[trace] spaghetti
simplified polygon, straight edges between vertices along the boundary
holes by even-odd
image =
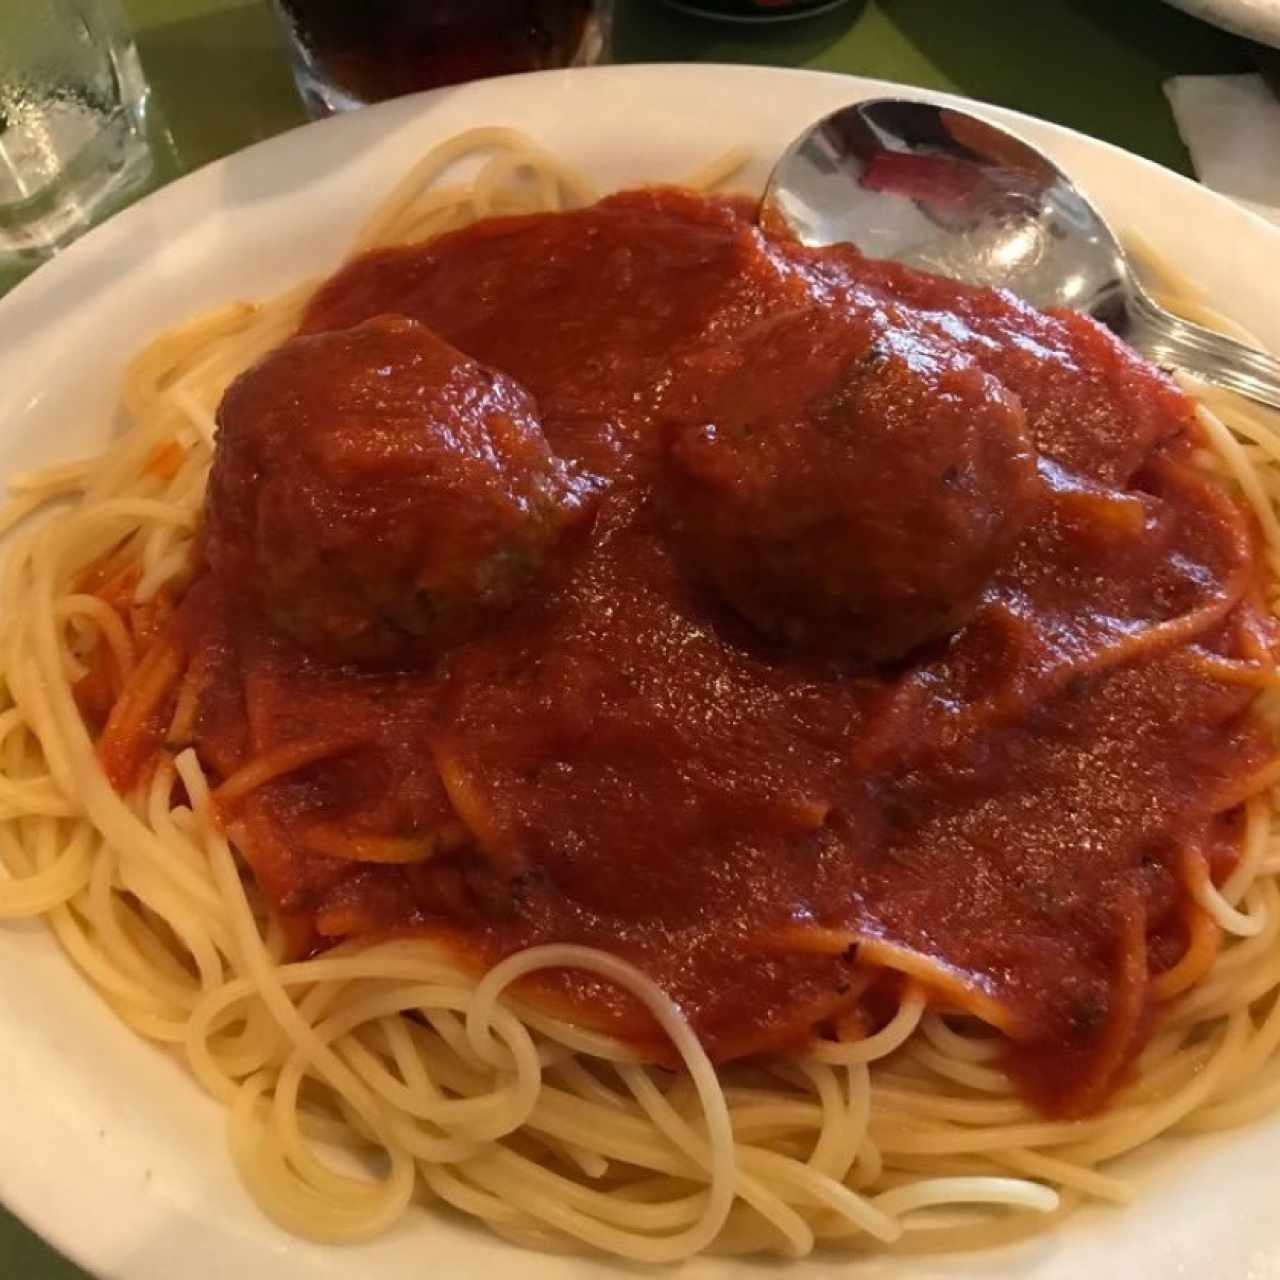
[[[668,1263],[704,1251],[802,1256],[821,1244],[922,1252],[988,1246],[1048,1227],[1084,1198],[1123,1204],[1133,1193],[1105,1164],[1165,1132],[1196,1132],[1250,1121],[1280,1103],[1280,860],[1272,824],[1273,763],[1234,783],[1221,806],[1246,805],[1237,858],[1223,878],[1188,857],[1185,947],[1154,979],[1162,1010],[1157,1029],[1105,1111],[1076,1118],[1043,1118],[1004,1070],[1008,1008],[963,989],[940,990],[939,969],[893,943],[810,929],[804,945],[838,955],[861,941],[860,965],[832,1038],[715,1067],[680,1006],[639,967],[598,948],[551,943],[515,952],[480,976],[438,937],[344,943],[301,960],[286,927],[236,855],[263,828],[234,804],[280,775],[341,754],[351,742],[322,735],[214,778],[190,741],[205,678],[171,622],[192,580],[219,402],[230,382],[299,329],[314,285],[261,306],[235,304],[160,337],[130,364],[122,396],[134,425],[100,457],[16,480],[7,524],[54,504],[54,514],[16,539],[3,572],[6,598],[28,602],[4,617],[0,656],[7,696],[0,720],[0,917],[43,916],[70,957],[128,1026],[180,1054],[204,1088],[229,1107],[231,1155],[256,1202],[287,1230],[321,1241],[361,1241],[388,1229],[416,1201],[438,1199],[521,1245]],[[492,215],[559,209],[591,200],[588,184],[518,133],[486,128],[454,139],[422,159],[357,235],[353,251],[428,240]],[[1255,512],[1273,582],[1280,578],[1280,438],[1265,417],[1222,394],[1193,388],[1210,449],[1201,460]],[[537,971],[586,972],[625,992],[670,1043],[665,1068],[628,1041],[576,1020],[523,985]],[[322,831],[322,847],[367,864],[412,865],[456,844],[459,827],[416,842]],[[1275,677],[1263,637],[1243,635],[1231,654],[1204,653],[1223,681],[1259,690],[1254,715],[1276,724]],[[868,1025],[852,1002],[880,969],[907,974],[886,1017]],[[464,829],[479,821],[467,771],[444,752],[436,761]],[[733,175],[733,157],[697,177],[710,186]],[[1148,978],[1144,952],[1133,948],[1133,991]],[[479,163],[468,181],[444,184],[456,163]]]

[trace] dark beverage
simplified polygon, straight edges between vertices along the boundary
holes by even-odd
[[[832,10],[848,2],[848,0],[666,0],[672,7],[697,15],[734,21],[751,22],[777,21],[814,15]]]
[[[599,59],[603,39],[591,0],[276,0],[277,9],[294,41],[295,77],[311,111],[318,114],[477,78],[574,65]]]

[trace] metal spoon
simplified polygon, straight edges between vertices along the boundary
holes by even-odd
[[[969,283],[1006,287],[1038,308],[1067,307],[1087,312],[1157,364],[1181,370],[1280,410],[1280,360],[1165,311],[1138,282],[1114,233],[1088,199],[1048,157],[1013,134],[972,114],[919,101],[880,98],[846,107],[816,122],[787,149],[770,176],[761,210],[765,223],[778,218],[802,243],[814,246],[848,241],[870,257],[889,259]]]

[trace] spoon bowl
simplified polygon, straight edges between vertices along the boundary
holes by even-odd
[[[765,225],[780,226],[807,246],[849,242],[865,254],[972,284],[1008,289],[1039,309],[1070,308],[1088,313],[1149,358],[1280,410],[1280,360],[1171,314],[1157,304],[1136,277],[1117,236],[1089,199],[1053,161],[1021,138],[969,112],[915,100],[884,98],[853,104],[819,120],[792,143],[775,166],[766,188],[760,216]]]

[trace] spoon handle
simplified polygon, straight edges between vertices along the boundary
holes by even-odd
[[[1155,363],[1161,366],[1179,368],[1208,382],[1280,411],[1280,361],[1266,353],[1201,326],[1179,318],[1160,307],[1143,290],[1133,291],[1125,310],[1125,332],[1120,335]]]

